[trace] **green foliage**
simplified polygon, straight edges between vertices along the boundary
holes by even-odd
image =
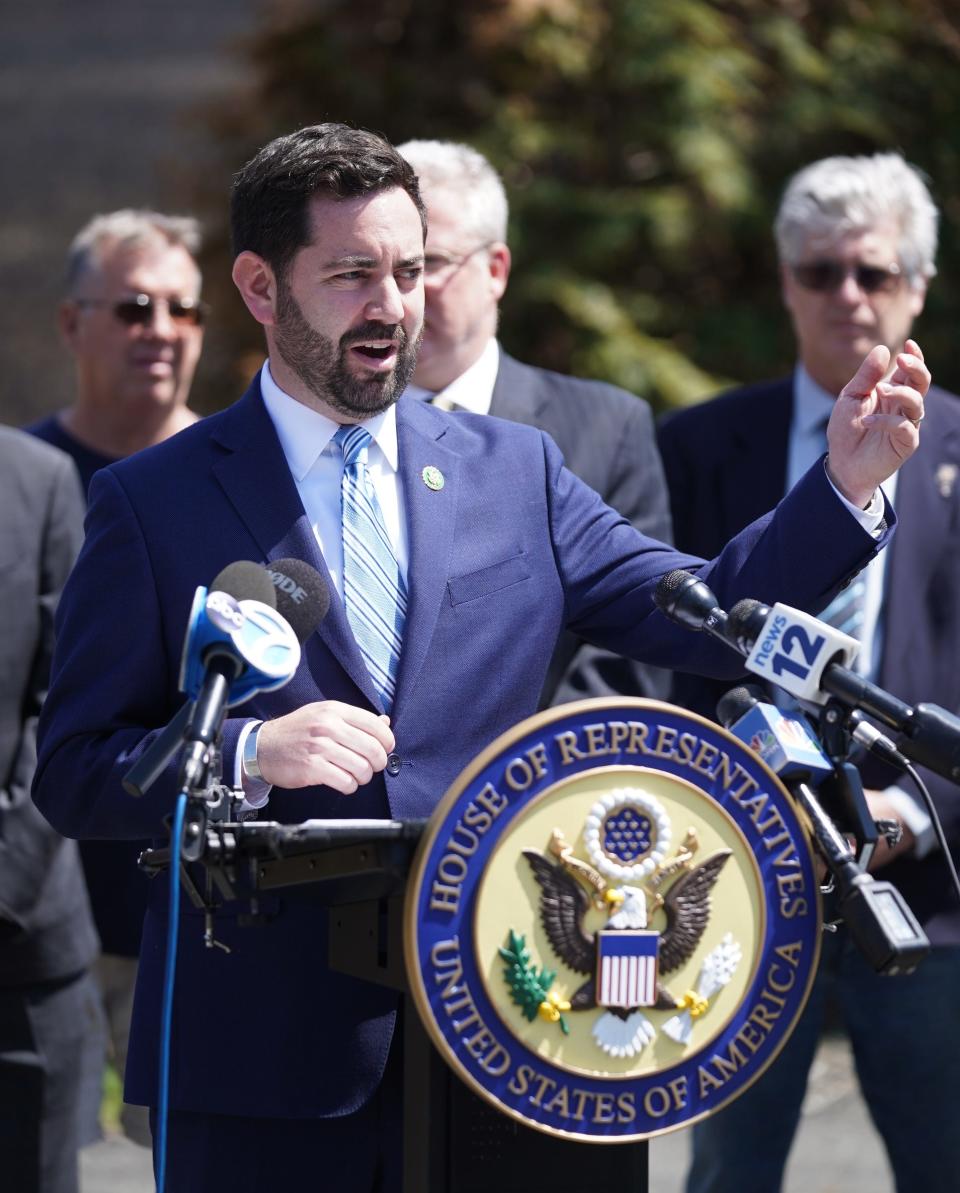
[[[782,373],[793,363],[792,336],[779,300],[771,224],[783,183],[798,167],[827,154],[899,149],[929,174],[944,215],[940,275],[918,332],[941,383],[960,389],[948,311],[956,300],[960,203],[957,102],[960,19],[949,0],[519,0],[329,0],[314,11],[268,27],[250,48],[257,88],[249,103],[236,103],[219,118],[219,132],[234,167],[272,135],[327,118],[375,128],[396,142],[414,136],[467,140],[489,156],[505,176],[511,200],[514,271],[504,305],[501,336],[509,349],[532,363],[610,380],[649,397],[661,408],[695,400],[723,384]]]
[[[505,960],[504,975],[514,1001],[528,1021],[536,1020],[541,1005],[548,997],[556,972],[541,967],[539,971],[531,963],[531,955],[525,944],[525,938],[509,930],[508,947],[499,949],[500,956]]]

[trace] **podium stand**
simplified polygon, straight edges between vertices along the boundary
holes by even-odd
[[[562,1139],[534,1130],[506,1116],[474,1094],[451,1072],[429,1039],[410,999],[403,997],[398,1024],[403,1052],[404,1193],[529,1193],[532,1188],[546,1187],[553,1193],[596,1193],[597,1189],[616,1188],[635,1193],[648,1191],[646,1142],[605,1145]],[[310,886],[310,895],[326,907],[330,925],[330,966],[344,974],[406,993],[403,948],[403,902],[406,877],[424,821],[308,821],[301,825],[209,823],[204,864],[222,893],[234,895],[233,879],[247,862],[245,886],[260,892],[290,886]],[[158,862],[167,850],[150,851]]]

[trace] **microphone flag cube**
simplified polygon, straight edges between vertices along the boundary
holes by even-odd
[[[753,750],[774,772],[783,778],[809,778],[818,781],[832,773],[833,765],[824,754],[804,721],[798,717],[784,713],[773,705],[762,703],[754,706],[730,727],[730,731]]]

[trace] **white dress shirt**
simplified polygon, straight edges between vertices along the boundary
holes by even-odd
[[[420,400],[430,401],[440,396],[454,406],[473,413],[489,414],[500,360],[500,349],[496,339],[491,337],[478,359],[458,377],[437,394],[412,384],[405,389],[405,394]]]
[[[341,497],[343,458],[339,446],[332,441],[340,425],[288,395],[277,384],[266,361],[260,375],[261,392],[302,503],[337,591],[342,594],[343,559]],[[404,579],[407,574],[409,552],[403,492],[398,479],[398,449],[395,407],[360,422],[371,435],[366,470],[377,496],[387,533]],[[243,748],[249,733],[261,722],[251,721],[240,731],[234,765],[234,786],[243,788],[246,798],[240,812],[264,806],[271,790],[269,783],[244,777],[242,770]]]

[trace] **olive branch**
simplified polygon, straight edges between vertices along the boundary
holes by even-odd
[[[571,1009],[569,1003],[550,990],[557,973],[542,967],[538,970],[531,962],[531,955],[525,944],[525,937],[518,935],[511,929],[508,936],[508,947],[498,950],[505,963],[504,976],[513,1000],[527,1020],[532,1022],[538,1015],[552,1022],[558,1022],[564,1034],[569,1034],[569,1028],[561,1012]]]

